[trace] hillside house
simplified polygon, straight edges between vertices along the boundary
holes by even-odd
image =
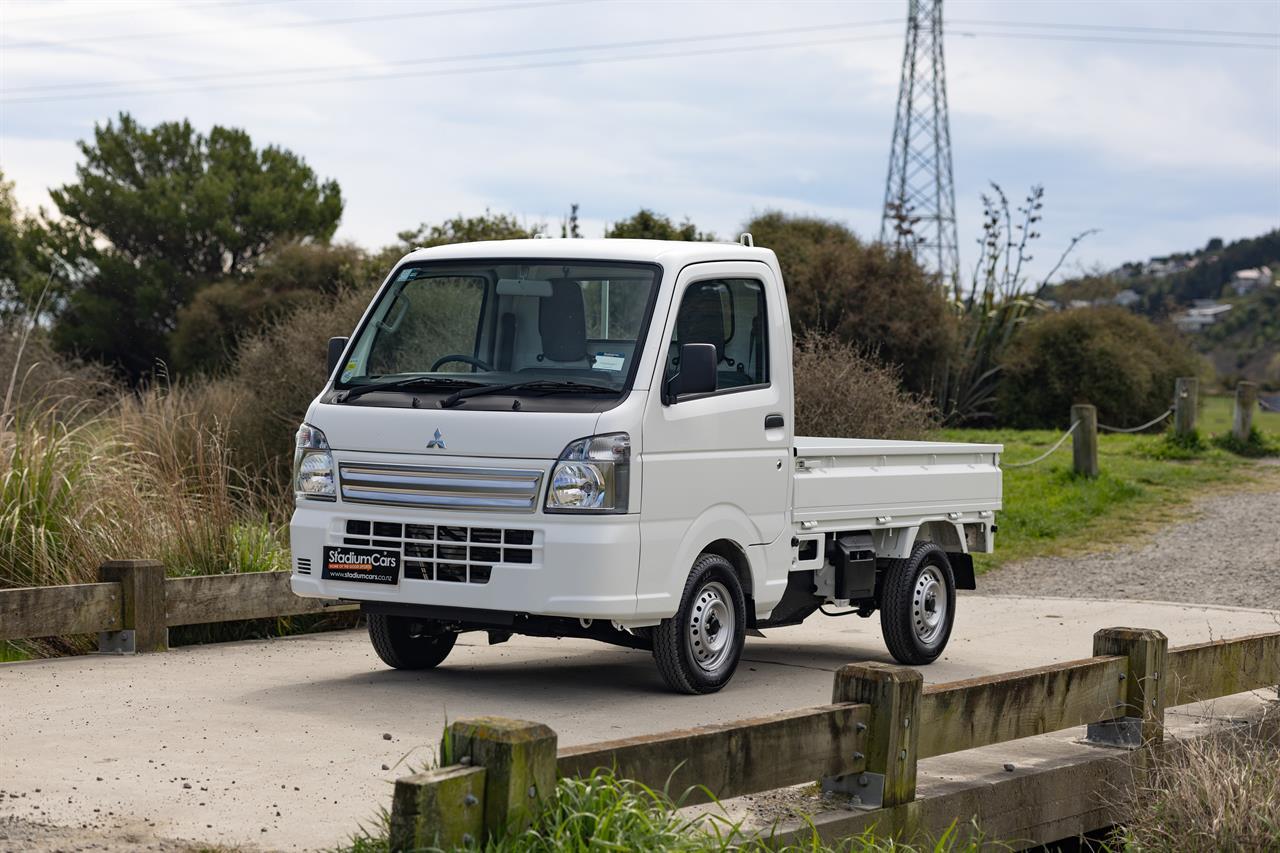
[[[1271,286],[1274,282],[1274,277],[1271,269],[1266,265],[1255,268],[1238,270],[1234,272],[1229,283],[1231,287],[1237,295],[1244,295]]]
[[[1220,318],[1232,309],[1232,305],[1218,303],[1212,300],[1196,300],[1192,308],[1171,318],[1175,326],[1182,331],[1190,333],[1197,333],[1217,322]]]

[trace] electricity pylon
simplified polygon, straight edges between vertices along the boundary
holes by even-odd
[[[880,237],[881,241],[913,248],[918,261],[943,284],[954,287],[958,281],[959,263],[952,164],[944,66],[942,0],[909,0],[906,39]]]

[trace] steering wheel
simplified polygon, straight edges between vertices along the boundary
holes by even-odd
[[[450,362],[463,362],[479,368],[485,371],[492,371],[492,367],[481,360],[472,356],[464,354],[447,354],[437,359],[433,364],[431,368],[432,372],[436,371],[443,365]]]

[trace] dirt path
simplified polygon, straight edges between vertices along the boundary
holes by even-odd
[[[980,578],[979,591],[984,594],[1158,600],[1274,609],[1280,601],[1280,482],[1273,477],[1266,491],[1251,490],[1199,499],[1187,512],[1187,521],[1161,529],[1141,542],[1100,553],[1035,558],[1007,565]],[[1087,541],[1080,550],[1088,552]]]

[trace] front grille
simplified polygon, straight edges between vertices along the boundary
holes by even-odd
[[[386,522],[350,519],[346,521],[341,544],[397,550],[403,555],[403,578],[414,580],[485,584],[490,580],[493,564],[533,565],[535,560],[534,530]]]
[[[342,500],[353,502],[450,510],[490,510],[518,512],[534,512],[543,474],[540,470],[429,466],[403,466],[349,462],[339,464]]]

